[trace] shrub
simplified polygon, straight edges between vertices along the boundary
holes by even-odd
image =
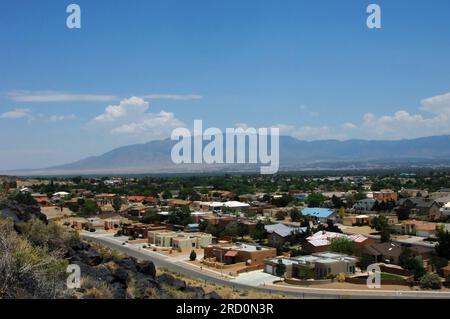
[[[423,276],[422,277],[419,282],[421,288],[424,289],[441,289],[442,285],[441,279],[440,278],[437,274],[433,273],[428,273]]]
[[[337,276],[336,275],[332,273],[328,273],[326,277],[326,279],[329,279],[334,280]]]
[[[196,253],[193,249],[190,254],[189,258],[191,261],[195,261],[197,257]]]
[[[345,282],[346,277],[344,273],[339,273],[341,274],[338,274],[336,278],[337,278],[338,282],[343,283],[341,282]]]

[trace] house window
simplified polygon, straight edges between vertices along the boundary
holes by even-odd
[[[195,243],[192,243],[192,247],[195,247]]]

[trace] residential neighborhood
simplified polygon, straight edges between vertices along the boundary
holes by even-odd
[[[5,179],[2,184],[2,193],[14,201],[37,206],[49,221],[78,232],[84,238],[162,258],[169,263],[235,282],[251,282],[255,287],[268,285],[277,289],[299,289],[310,286],[344,292],[349,286],[355,289],[367,289],[368,267],[374,264],[381,268],[381,286],[389,290],[426,291],[430,289],[445,292],[449,288],[450,231],[450,217],[446,210],[450,203],[450,193],[444,187],[450,184],[450,175],[441,175],[447,182],[435,186],[429,176],[418,175],[405,179],[401,175],[383,176],[302,176],[278,175],[267,177],[256,175],[234,175],[210,177],[115,177],[89,178],[82,177],[45,179],[19,178]],[[424,186],[419,189],[407,189],[411,184]],[[8,217],[8,209],[1,209],[2,217]],[[378,190],[379,185],[388,185],[392,187]]]

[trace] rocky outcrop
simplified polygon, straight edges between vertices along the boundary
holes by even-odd
[[[23,221],[25,222],[34,219],[38,219],[46,223],[47,219],[45,215],[40,211],[40,206],[35,206],[20,204],[16,202],[9,200],[2,200],[0,203],[0,217],[8,218],[12,218],[16,222]]]
[[[184,281],[167,274],[157,275],[156,267],[152,261],[139,261],[132,257],[118,255],[107,249],[100,246],[95,246],[83,241],[74,233],[65,233],[64,229],[45,238],[31,236],[25,233],[29,221],[36,219],[42,220],[45,224],[32,230],[32,234],[37,229],[41,229],[45,234],[52,225],[48,225],[45,215],[41,214],[39,207],[24,205],[8,200],[0,201],[0,217],[8,217],[13,219],[14,228],[13,233],[19,235],[22,240],[28,240],[29,244],[44,246],[52,252],[58,252],[57,256],[66,260],[71,264],[79,265],[81,271],[82,287],[74,290],[66,289],[65,279],[58,279],[58,284],[61,288],[58,293],[59,296],[64,296],[68,298],[112,298],[116,299],[135,298],[143,299],[148,298],[160,298],[164,299],[181,297],[198,299],[205,298],[221,298],[217,293],[206,293],[203,288],[190,286]],[[32,298],[34,288],[20,294],[25,298]]]
[[[221,298],[217,293],[213,292],[206,293],[203,288],[188,285],[185,281],[176,278],[169,274],[156,275],[156,268],[153,262],[149,261],[139,261],[131,257],[125,257],[118,260],[108,255],[103,255],[92,246],[88,244],[80,242],[75,244],[67,249],[67,256],[70,262],[80,266],[82,276],[98,283],[106,285],[111,292],[112,298],[120,299],[127,298],[161,298],[165,299],[174,297],[169,290],[174,290],[185,294],[187,298],[198,299],[217,299]],[[77,298],[86,298],[87,289],[78,289],[74,295]],[[133,291],[131,295],[130,291],[131,287]],[[148,293],[150,289],[152,293]]]

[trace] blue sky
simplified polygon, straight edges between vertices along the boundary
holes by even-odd
[[[279,126],[282,133],[306,140],[336,138],[397,139],[450,133],[450,2],[446,0],[418,1],[333,1],[210,0],[52,1],[2,0],[0,7],[0,169],[38,168],[61,164],[104,152],[118,146],[168,137],[173,128],[181,125],[191,127],[194,119],[202,119],[205,126],[223,128],[244,125],[255,127]],[[382,7],[382,30],[369,30],[366,25],[366,6],[375,2]],[[66,7],[71,3],[79,3],[82,13],[82,29],[70,31],[66,26]]]

